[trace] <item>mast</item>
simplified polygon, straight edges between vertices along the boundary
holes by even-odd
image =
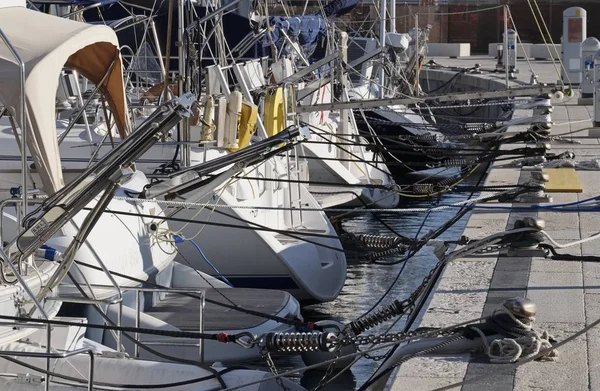
[[[509,89],[509,66],[507,65],[508,59],[508,32],[507,34],[508,28],[508,7],[506,4],[503,8],[504,30],[503,51],[503,55],[505,59],[504,62],[505,74],[505,78],[506,88]]]
[[[396,33],[396,0],[390,0],[390,32],[392,33]]]
[[[184,95],[185,86],[184,84],[186,71],[185,68],[186,61],[185,57],[184,38],[185,21],[184,14],[185,7],[184,4],[185,0],[178,0],[177,10],[178,14],[178,92],[180,97]],[[190,127],[189,120],[187,119],[180,122],[178,126],[179,133],[181,137],[180,153],[182,165],[185,166],[190,166],[191,162],[190,155]]]
[[[384,54],[386,31],[386,8],[387,0],[381,0],[380,5],[380,30],[379,34],[380,42],[380,46],[382,50],[381,55],[383,59]],[[385,86],[385,74],[383,64],[382,62],[379,66],[379,79],[380,89],[379,98],[382,99],[385,97],[384,84]]]

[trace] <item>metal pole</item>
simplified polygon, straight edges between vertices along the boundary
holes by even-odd
[[[3,262],[8,265],[11,270],[29,297],[33,300],[34,304],[34,308],[32,308],[31,313],[35,311],[36,307],[44,319],[50,319],[47,314],[42,304],[37,298],[21,275],[2,248],[0,246],[0,257]]]
[[[159,65],[161,69],[161,72],[163,76],[163,82],[168,79],[168,75],[166,73],[165,65],[163,61],[164,61],[157,34],[155,24],[153,19],[150,20],[150,25],[153,37],[154,43],[156,47]]]
[[[224,5],[220,6],[219,8],[190,24],[186,28],[186,32],[188,32],[199,26],[201,24],[225,13],[225,11],[241,2],[243,0],[234,0]]]
[[[392,33],[396,33],[396,0],[390,0],[390,15],[391,13],[390,20],[390,32]]]
[[[419,95],[419,87],[420,65],[420,60],[419,37],[420,33],[419,28],[419,16],[417,12],[414,17],[415,19],[415,51],[416,49],[415,58],[416,62],[415,75],[415,95]]]
[[[140,327],[140,291],[136,290],[135,292],[136,298],[136,310],[135,325],[136,329]],[[135,358],[139,358],[139,346],[138,344],[134,344],[134,356]],[[136,341],[139,341],[139,332],[135,332],[135,337]]]
[[[118,304],[118,306],[117,323],[120,328],[122,325],[122,318],[123,304],[122,299]],[[123,330],[119,329],[117,335],[117,352],[122,352],[122,331]]]
[[[20,70],[20,104],[21,104],[19,116],[20,117],[21,139],[20,137],[21,145],[22,183],[22,206],[21,213],[18,217],[18,225],[21,226],[24,218],[27,214],[27,188],[28,172],[26,147],[27,139],[27,129],[26,120],[27,122],[26,112],[25,86],[26,76],[25,65],[23,61],[4,33],[2,29],[0,29],[0,37],[16,60]]]
[[[204,319],[205,299],[206,291],[199,291],[200,301],[199,328],[199,333],[204,333]],[[204,342],[202,338],[199,339],[200,351],[200,362],[204,364]]]
[[[381,0],[380,5],[380,30],[379,34],[380,42],[380,46],[382,49],[382,60],[384,55],[383,50],[385,46],[386,26],[386,8],[387,0]],[[379,96],[382,100],[385,96],[384,86],[385,84],[385,73],[384,68],[382,63],[380,63],[379,68],[379,76],[380,92]]]
[[[179,96],[183,96],[184,92],[184,81],[186,73],[185,68],[186,60],[185,56],[186,56],[184,45],[184,11],[185,9],[184,0],[178,0],[178,78],[178,86]],[[181,161],[184,166],[191,166],[190,151],[190,145],[186,143],[190,141],[190,127],[188,119],[185,119],[178,124],[183,144],[181,147]]]
[[[507,64],[508,60],[508,36],[507,32],[508,28],[508,7],[506,4],[503,8],[504,18],[504,36],[503,45],[504,45],[503,49],[504,53],[503,55],[505,59],[504,63],[505,73],[505,81],[506,87],[508,90],[509,86],[509,68]]]
[[[78,103],[83,107],[84,103],[80,86],[79,85],[79,75],[77,71],[73,70],[72,72],[75,80],[75,86],[76,94],[78,99]],[[87,115],[84,108],[83,117],[85,126],[89,142],[91,143],[90,148],[93,148],[93,140]],[[91,94],[89,101],[90,103],[93,98],[94,94]],[[110,133],[110,128],[109,131]]]
[[[50,359],[51,347],[50,349],[51,343],[51,333],[52,327],[50,323],[48,323],[46,327],[47,336],[46,341],[47,346],[46,347],[46,352],[48,355],[46,358],[46,371],[49,373],[50,371]],[[50,375],[48,374],[48,378],[46,380],[44,385],[44,389],[45,391],[49,391],[50,389],[50,383],[49,379]]]
[[[94,352],[92,349],[88,349],[88,353],[90,361],[90,363],[88,375],[88,391],[93,391],[94,389],[94,373],[95,359]]]

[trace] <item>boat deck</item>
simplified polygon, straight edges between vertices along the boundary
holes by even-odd
[[[317,185],[310,185],[308,188],[309,191],[321,206],[323,209],[349,205],[357,203],[360,204],[358,198],[361,193],[359,189],[355,188],[341,187]]]
[[[205,332],[217,331],[247,329],[255,327],[267,321],[267,319],[220,306],[214,302],[230,305],[236,305],[243,308],[273,315],[279,314],[289,302],[290,294],[283,291],[257,289],[237,288],[235,289],[207,289],[204,316],[204,328]],[[199,330],[200,308],[200,303],[198,299],[184,296],[170,292],[162,301],[147,312],[151,315],[182,330],[189,331],[195,331]]]
[[[455,260],[447,266],[418,322],[419,326],[443,327],[488,315],[508,297],[529,297],[537,306],[535,330],[546,330],[560,342],[600,318],[600,263],[576,261],[558,261],[537,257],[517,257],[499,256],[497,252],[470,256]],[[491,364],[485,354],[459,354],[444,356],[425,356],[411,359],[400,367],[392,376],[388,383],[390,390],[433,390],[441,388],[455,390],[600,390],[600,328],[593,328],[558,349],[559,355],[558,362],[536,361],[516,366],[512,364]],[[545,220],[547,233],[561,244],[588,237],[600,231],[597,212],[566,213],[541,211],[521,212],[477,210],[471,214],[463,234],[475,240],[513,227],[514,220],[528,216],[537,216]],[[551,132],[555,135],[592,127],[593,106],[577,106],[578,92],[576,96],[555,104],[552,118],[555,124]],[[600,139],[586,130],[565,136],[581,144],[553,143],[551,153],[573,151],[578,162],[600,159]],[[554,204],[573,202],[600,195],[599,171],[578,169],[577,173],[584,192],[551,193]],[[530,177],[529,171],[507,166],[505,161],[493,163],[484,185],[515,184]],[[479,62],[484,67],[493,67],[495,60],[482,57],[461,59],[434,59],[442,65],[470,67]],[[557,251],[577,255],[600,255],[600,239]],[[556,83],[557,76],[550,61],[531,61],[542,82]],[[522,72],[517,75],[521,84],[530,78],[525,61],[518,61]],[[502,81],[502,74],[480,75]],[[523,131],[523,127],[508,130]]]

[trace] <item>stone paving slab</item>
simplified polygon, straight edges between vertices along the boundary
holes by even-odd
[[[420,322],[421,326],[446,326],[464,321],[471,316],[476,317],[489,314],[508,297],[529,297],[537,304],[536,330],[547,330],[560,341],[600,318],[600,263],[576,261],[559,261],[536,257],[508,257],[495,253],[469,256],[449,263],[439,281]],[[391,390],[431,390],[463,381],[465,385],[453,389],[466,391],[493,390],[600,390],[600,328],[595,328],[560,348],[558,362],[531,362],[512,370],[502,364],[491,364],[483,354],[463,354],[443,357],[427,356],[412,360],[402,365],[392,381]],[[517,219],[537,215],[546,221],[546,232],[561,245],[600,233],[600,212],[559,213],[547,210],[520,212],[477,210],[472,213],[463,233],[475,240],[511,227]],[[575,151],[577,162],[600,159],[600,139],[589,137],[589,130],[577,131],[591,126],[592,106],[577,106],[577,95],[555,104],[552,116],[556,126],[550,130],[553,135],[576,132],[564,138],[578,140],[581,144],[553,143],[551,152]],[[577,170],[584,187],[583,193],[553,193],[554,204],[580,201],[600,194],[600,171],[587,171]],[[485,185],[525,183],[531,174],[519,168],[508,167],[505,162],[496,161],[488,172]],[[600,240],[555,249],[561,254],[600,256]],[[458,59],[436,59],[437,63],[457,67],[469,67],[478,62],[485,68],[493,68],[495,61],[481,57],[471,57]],[[531,61],[541,81],[555,82],[557,78],[549,61]],[[519,61],[522,72],[517,75],[520,83],[528,82],[529,74],[525,63]],[[502,74],[481,76],[503,81]],[[518,126],[514,131],[522,131],[524,127]],[[505,146],[509,149],[519,146]]]
[[[587,343],[585,334],[584,335],[559,349],[559,360],[555,362],[541,361],[534,361],[518,367],[515,376],[514,390],[542,390],[547,391],[588,390]],[[538,328],[548,330],[556,339],[561,340],[580,330],[584,327],[584,323],[570,323],[561,322],[557,324],[538,322]]]

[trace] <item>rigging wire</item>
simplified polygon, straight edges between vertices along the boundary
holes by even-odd
[[[469,209],[464,207],[459,210],[459,211],[452,219],[447,222],[441,227],[443,229],[438,228],[430,237],[429,239],[434,239],[436,238],[456,223],[463,217],[468,213]],[[411,315],[407,320],[404,326],[403,330],[408,331],[412,325],[413,320],[414,321],[415,317]],[[395,347],[391,347],[393,348],[387,353],[386,359],[390,357],[395,351]],[[476,186],[481,184],[483,180],[483,175],[478,180]],[[420,312],[421,308],[413,309],[412,314]],[[474,195],[475,192],[472,192],[467,199],[471,199]],[[381,364],[376,371],[376,372],[381,368]],[[390,287],[387,291],[391,291]]]

